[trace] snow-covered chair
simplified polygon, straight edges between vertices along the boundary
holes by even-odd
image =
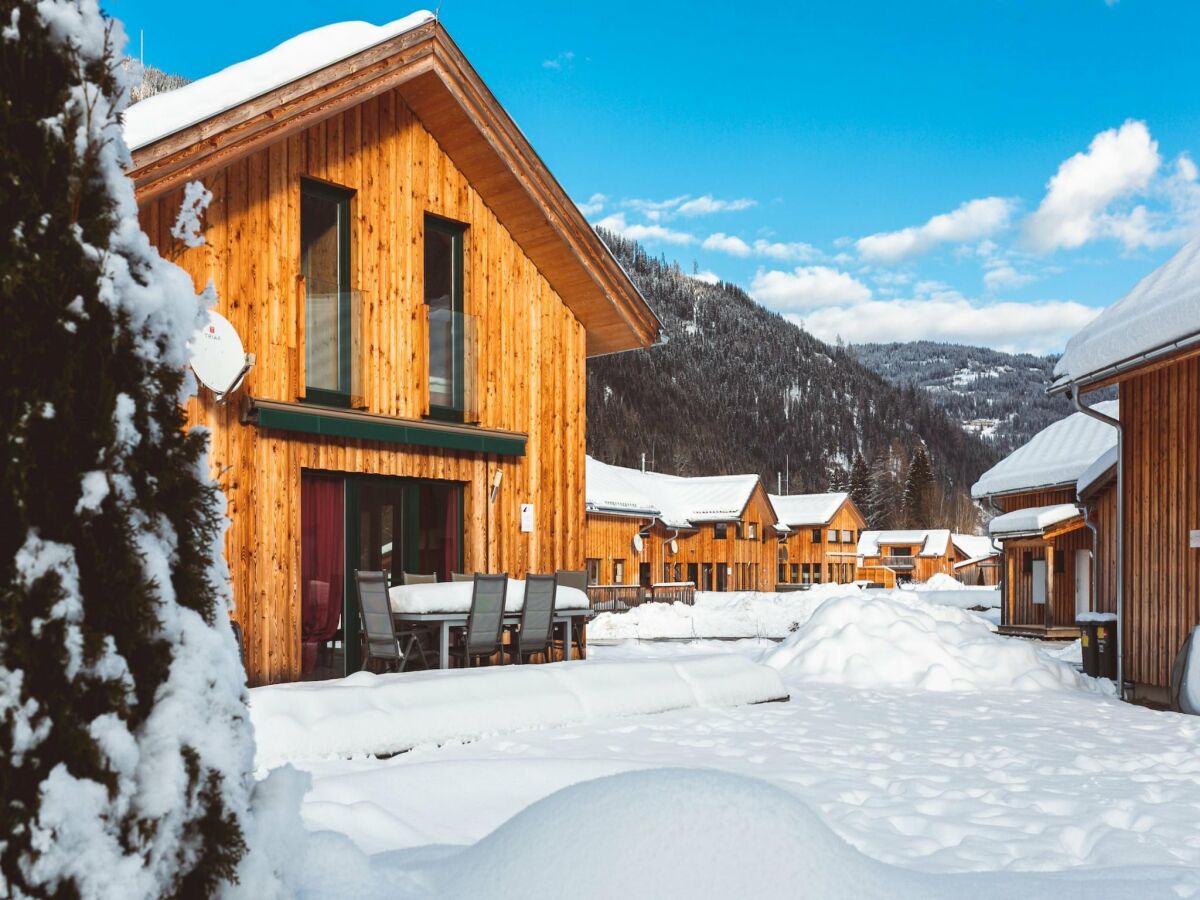
[[[516,637],[516,658],[518,662],[528,662],[531,656],[539,653],[545,661],[550,661],[550,651],[553,628],[553,620],[557,588],[557,577],[550,575],[531,575],[526,575],[524,596],[519,627]]]
[[[454,572],[450,572],[450,578],[451,582],[466,582],[474,580],[474,575],[466,573]]]
[[[437,583],[437,577],[436,573],[424,574],[402,572],[402,582],[404,585],[425,584]]]
[[[475,574],[471,603],[463,641],[450,649],[451,656],[461,661],[462,665],[469,666],[475,663],[485,664],[498,653],[503,664],[504,648],[501,638],[503,632],[505,605],[508,583],[507,575]]]
[[[414,629],[396,630],[389,599],[386,575],[381,571],[355,571],[365,652],[362,669],[381,667],[403,672],[415,650],[421,657],[426,668],[430,668],[429,660],[419,633]]]
[[[1170,688],[1170,704],[1172,710],[1194,715],[1200,715],[1200,651],[1197,647],[1197,643],[1200,639],[1200,625],[1190,631],[1184,641],[1173,665]]]

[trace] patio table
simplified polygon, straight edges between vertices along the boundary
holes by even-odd
[[[423,624],[435,627],[438,632],[438,664],[441,669],[449,668],[450,632],[452,628],[465,628],[469,617],[470,596],[473,589],[472,582],[443,583],[399,586],[391,588],[390,597],[393,618],[398,624]],[[593,614],[588,604],[586,594],[574,588],[559,585],[553,622],[557,626],[561,625],[564,632],[564,658],[568,661],[573,658],[573,635],[576,623],[590,618]],[[504,620],[505,626],[520,624],[520,602],[523,598],[524,583],[510,578]]]

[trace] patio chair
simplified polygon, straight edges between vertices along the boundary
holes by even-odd
[[[451,582],[469,582],[474,580],[474,575],[472,574],[456,572],[450,572],[450,578]]]
[[[402,572],[402,582],[404,585],[425,584],[437,583],[437,577],[436,573],[422,574]]]
[[[561,586],[576,588],[590,597],[588,593],[588,580],[586,570],[558,570],[556,574],[557,584]],[[584,619],[580,617],[572,617],[564,627],[564,635],[569,630],[574,633],[570,636],[579,646],[583,646],[581,631],[583,627]],[[556,651],[561,649],[565,655],[565,649],[562,639],[555,638],[552,642],[552,646]]]
[[[550,662],[550,650],[553,631],[553,620],[558,577],[550,575],[530,575],[526,577],[524,596],[519,627],[516,636],[516,658],[519,663],[528,662],[532,655],[541,654],[544,661]]]
[[[408,629],[397,632],[389,600],[386,577],[382,571],[357,571],[355,573],[365,651],[362,670],[379,666],[403,672],[416,649],[426,668],[431,668],[423,643],[417,631]]]
[[[503,574],[495,575],[475,574],[471,605],[462,642],[450,649],[451,658],[459,659],[467,667],[477,663],[485,663],[498,653],[503,664],[504,648],[501,638],[503,630],[508,577]]]

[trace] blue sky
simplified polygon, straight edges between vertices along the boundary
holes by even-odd
[[[1056,350],[1101,307],[1118,298],[1200,228],[1200,183],[1192,156],[1200,152],[1200,58],[1193,39],[1200,30],[1200,3],[1159,0],[764,4],[606,3],[589,9],[579,4],[528,2],[517,5],[446,0],[440,11],[442,22],[590,220],[626,232],[691,271],[737,283],[762,302],[831,341],[934,339],[981,343],[1005,349]],[[413,9],[381,2],[208,3],[203,10],[132,0],[113,0],[104,7],[127,24],[133,52],[144,29],[147,62],[195,78],[266,50],[301,31],[346,18],[385,23]]]

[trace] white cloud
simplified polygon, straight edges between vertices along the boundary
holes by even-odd
[[[898,231],[878,233],[864,237],[854,243],[858,253],[867,263],[892,264],[908,258],[928,252],[941,243],[960,243],[978,240],[994,234],[1006,228],[1014,208],[1013,200],[999,197],[987,197],[966,202],[951,212],[934,216],[922,225],[905,228]]]
[[[1149,186],[1160,164],[1157,142],[1153,140],[1144,122],[1129,120],[1118,129],[1110,129],[1095,135],[1086,152],[1078,153],[1063,162],[1048,183],[1046,195],[1037,209],[1026,218],[1023,227],[1024,240],[1032,249],[1047,252],[1060,248],[1076,248],[1093,239],[1105,236],[1117,237],[1128,246],[1137,246],[1149,223],[1143,213],[1107,214],[1108,207],[1115,202],[1141,192]]]
[[[694,235],[673,230],[657,224],[646,225],[642,224],[628,224],[623,213],[619,212],[607,216],[594,224],[599,227],[615,232],[633,240],[652,242],[660,242],[678,245],[688,245],[694,243],[696,239]]]
[[[558,54],[553,58],[544,60],[542,63],[543,68],[554,70],[571,69],[575,55],[574,51],[565,51]]]
[[[704,270],[693,273],[688,273],[689,277],[706,284],[716,284],[720,282],[720,277],[714,272],[710,270]]]
[[[802,314],[793,313],[786,316],[823,340],[832,341],[839,336],[850,342],[880,342],[930,340],[982,345],[1012,352],[1046,353],[1060,351],[1070,337],[1101,311],[1072,301],[1011,302],[983,303],[967,299],[952,291],[926,299],[879,300],[809,310]]]
[[[1006,289],[1016,289],[1029,284],[1036,280],[1036,276],[1016,270],[1009,262],[1000,261],[997,265],[989,267],[983,277],[985,288],[990,292]]]
[[[592,216],[597,214],[603,210],[608,200],[607,196],[602,193],[596,192],[585,202],[576,204],[584,216]]]
[[[682,202],[677,209],[678,214],[689,217],[711,214],[721,212],[733,212],[745,210],[756,205],[756,201],[748,198],[741,198],[733,200],[726,200],[716,199],[711,195],[704,195],[699,197]]]
[[[751,248],[744,240],[738,237],[718,232],[712,234],[702,242],[703,249],[717,251],[740,257],[750,256]]]
[[[759,270],[755,275],[750,286],[750,293],[760,304],[773,309],[797,309],[865,301],[870,299],[872,293],[868,287],[848,273],[824,266],[796,267],[792,272]]]
[[[761,238],[754,241],[753,248],[756,255],[763,256],[783,261],[809,261],[820,258],[822,254],[817,248],[809,244],[800,242],[772,242]]]

